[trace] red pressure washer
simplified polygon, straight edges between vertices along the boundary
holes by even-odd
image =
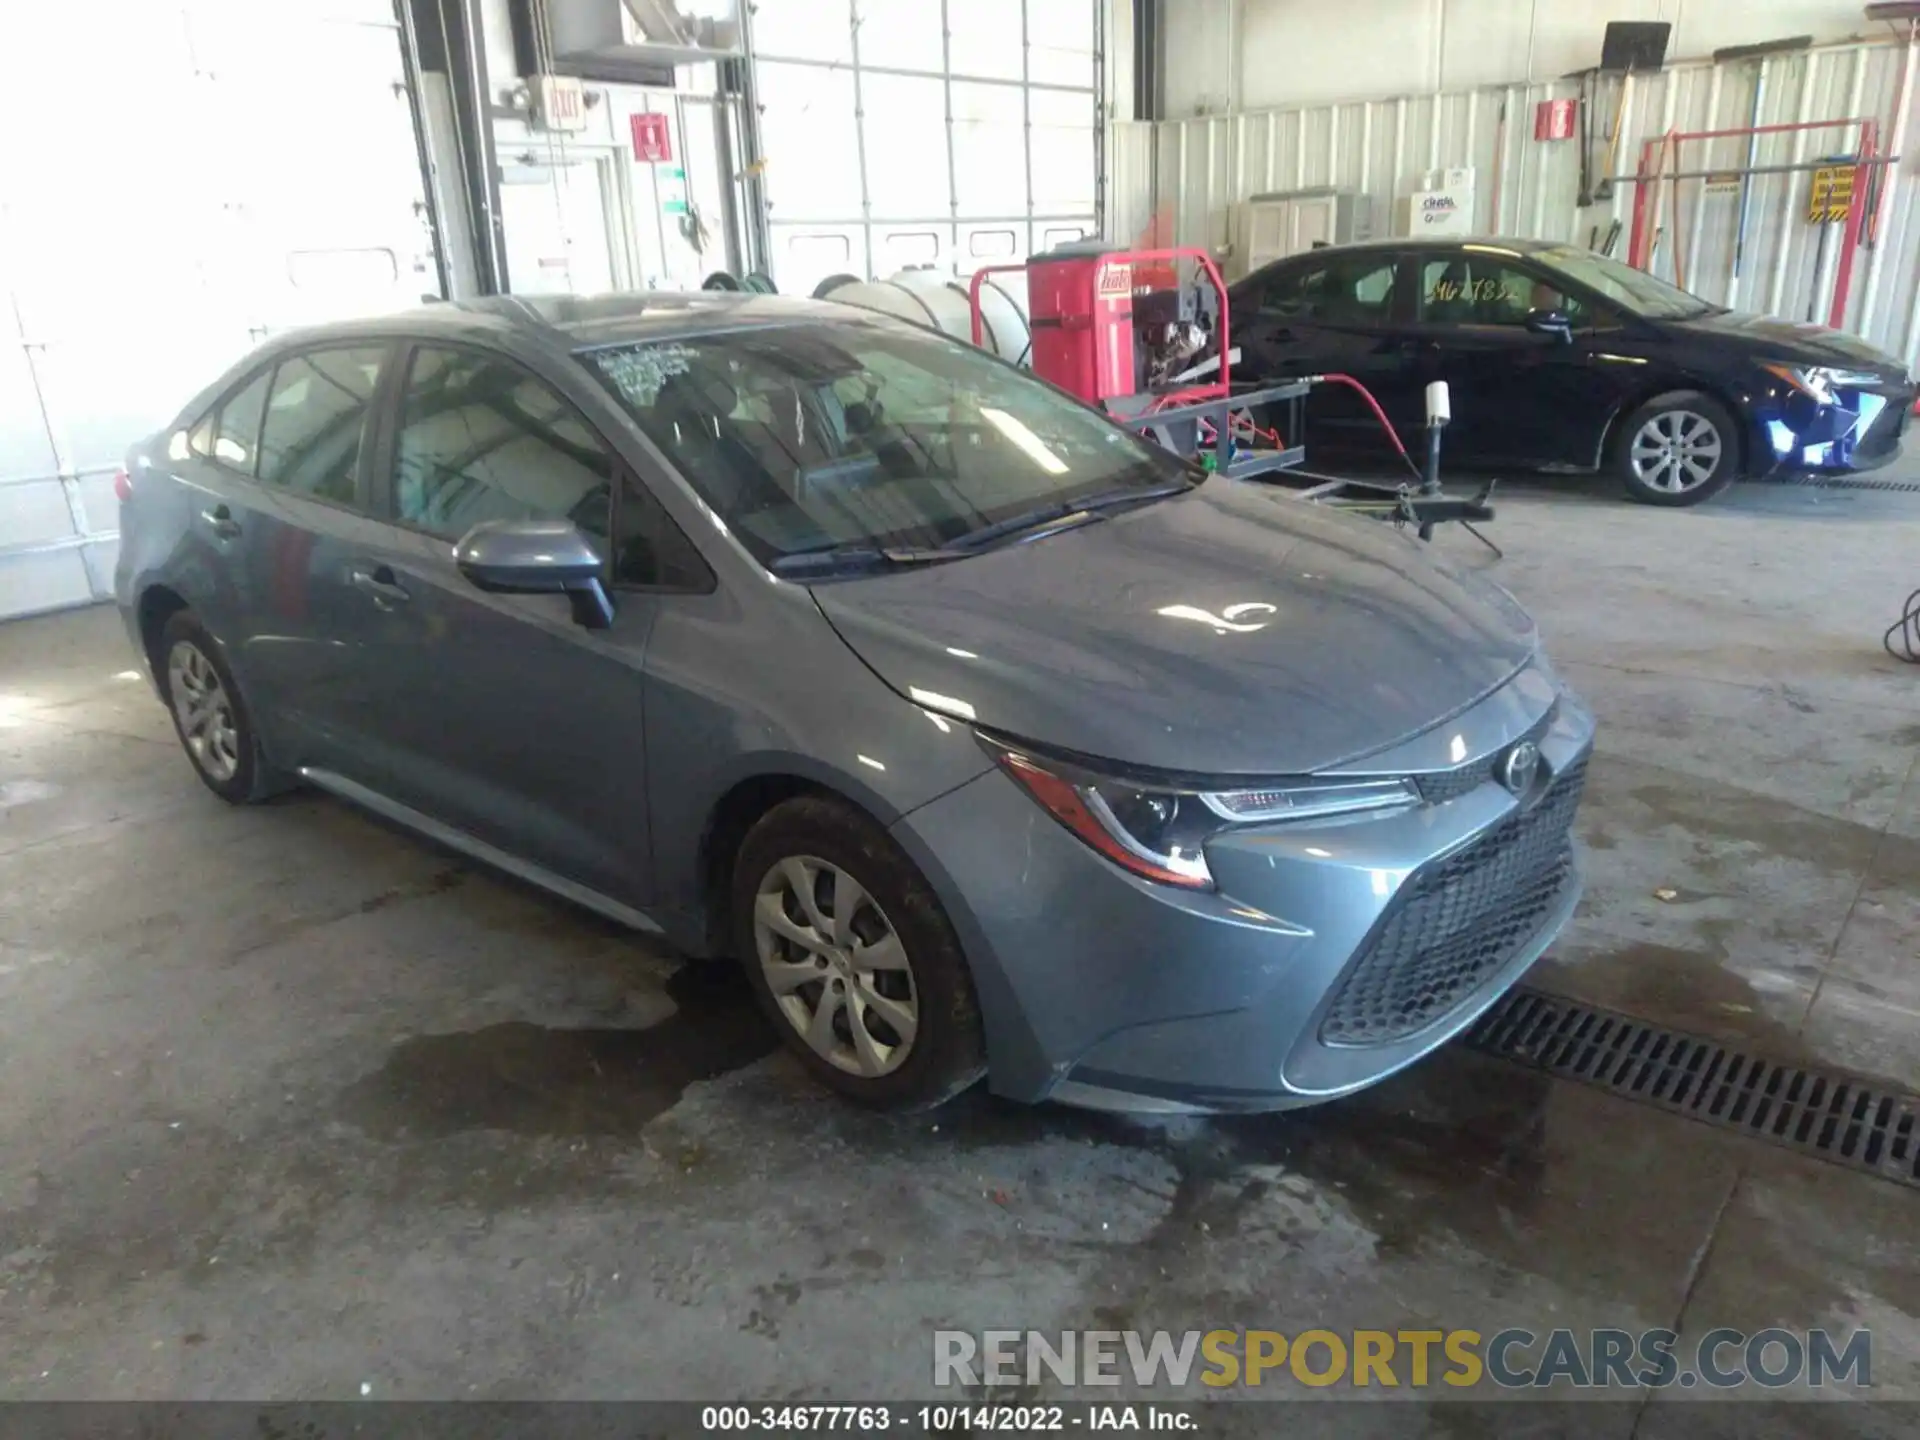
[[[1440,434],[1449,417],[1444,384],[1429,396],[1426,465],[1417,465],[1373,394],[1350,374],[1328,373],[1255,389],[1234,390],[1228,288],[1212,257],[1196,247],[1130,250],[1079,241],[1032,257],[1024,263],[985,266],[973,273],[969,288],[972,342],[983,344],[982,288],[992,274],[1022,271],[1028,275],[1032,368],[1037,375],[1175,452],[1238,480],[1298,470],[1305,458],[1304,444],[1288,445],[1281,431],[1255,422],[1255,409],[1287,407],[1286,434],[1302,434],[1304,397],[1317,384],[1342,384],[1360,395],[1415,478],[1416,486],[1298,473],[1319,483],[1299,492],[1302,497],[1363,510],[1415,525],[1422,539],[1430,539],[1435,524],[1457,520],[1495,550],[1471,522],[1492,520],[1491,481],[1471,499],[1445,495],[1439,481]],[[1211,326],[1200,286],[1182,287],[1176,265],[1192,262],[1212,292]],[[1217,360],[1179,368],[1209,349]]]

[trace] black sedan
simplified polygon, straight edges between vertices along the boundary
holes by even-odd
[[[1349,374],[1373,393],[1401,434],[1411,439],[1424,425],[1424,390],[1435,379],[1449,382],[1453,418],[1444,438],[1449,464],[1614,473],[1637,501],[1668,506],[1696,505],[1734,480],[1789,469],[1852,472],[1895,459],[1915,400],[1915,381],[1900,361],[1854,337],[1825,328],[1725,310],[1644,272],[1575,245],[1509,239],[1437,242],[1399,239],[1315,250],[1270,264],[1232,286],[1230,298],[1239,377],[1267,381],[1327,373]],[[1365,402],[1343,385],[1317,386],[1308,404],[1306,440],[1311,447],[1346,451],[1385,443]]]

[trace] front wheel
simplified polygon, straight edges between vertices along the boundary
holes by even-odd
[[[977,1002],[964,956],[938,899],[911,860],[879,825],[849,804],[829,797],[801,797],[773,808],[749,833],[736,860],[731,897],[736,945],[762,1005],[802,1064],[821,1082],[852,1100],[877,1108],[910,1110],[936,1105],[971,1085],[984,1073],[984,1042]]]
[[[1642,503],[1671,507],[1697,505],[1725,488],[1736,476],[1739,456],[1736,425],[1723,405],[1700,392],[1674,392],[1653,398],[1630,415],[1622,425],[1616,465],[1629,497]]]

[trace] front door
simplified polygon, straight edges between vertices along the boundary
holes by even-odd
[[[1606,318],[1512,252],[1464,247],[1419,257],[1414,335],[1424,378],[1448,382],[1453,420],[1443,436],[1444,457],[1458,463],[1590,467],[1596,463],[1603,428],[1636,379],[1628,366],[1595,358],[1607,349],[1597,324]],[[1563,314],[1572,324],[1573,340],[1528,329],[1530,315]]]
[[[1419,381],[1399,322],[1402,257],[1387,249],[1359,248],[1280,263],[1252,279],[1235,297],[1231,343],[1241,351],[1241,376],[1270,383],[1309,375],[1344,374],[1356,380],[1376,398],[1403,439],[1419,432],[1423,416]],[[1344,384],[1330,382],[1317,385],[1307,400],[1307,435],[1284,437],[1289,444],[1304,440],[1309,449],[1308,464],[1315,464],[1317,449],[1372,458],[1390,455],[1390,444],[1366,400]]]
[[[407,358],[385,464],[384,504],[393,524],[355,560],[363,606],[385,635],[379,674],[388,751],[374,784],[402,802],[498,849],[627,904],[644,905],[649,887],[642,659],[660,597],[623,593],[610,629],[588,630],[575,623],[564,596],[487,594],[469,584],[454,564],[454,543],[480,521],[564,517],[610,550],[622,467],[611,450],[555,390],[516,363],[486,350],[420,345]]]

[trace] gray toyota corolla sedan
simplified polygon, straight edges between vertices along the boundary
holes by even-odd
[[[243,803],[305,781],[704,957],[737,957],[799,1060],[837,1091],[882,1106],[931,1104],[985,1075],[1004,1096],[1134,1109],[1275,1109],[1331,1098],[1378,1080],[1458,1033],[1527,968],[1570,914],[1580,885],[1570,835],[1592,737],[1591,716],[1548,667],[1529,619],[1499,588],[1441,567],[1393,529],[1190,469],[1034,379],[958,342],[855,310],[758,296],[649,295],[448,305],[280,337],[245,359],[130,457],[123,493],[118,603],[198,774],[222,799]]]

